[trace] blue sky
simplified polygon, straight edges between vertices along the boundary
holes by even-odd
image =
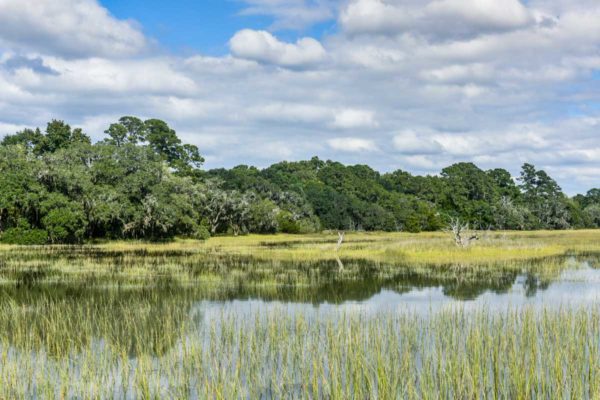
[[[277,161],[308,159],[313,156],[349,163],[368,164],[381,171],[401,169],[418,174],[435,174],[454,162],[471,161],[485,169],[501,167],[518,176],[521,164],[528,162],[549,172],[569,194],[586,191],[600,183],[600,3],[596,0],[268,0],[127,0],[0,0],[0,136],[27,127],[43,127],[50,119],[62,119],[83,129],[95,139],[101,139],[107,126],[123,115],[165,119],[186,142],[198,145],[206,160],[205,168],[230,167],[241,163],[264,167]]]
[[[133,18],[140,23],[145,34],[156,39],[163,45],[174,51],[188,51],[192,50],[213,55],[222,55],[228,53],[227,42],[236,31],[244,28],[263,29],[271,23],[268,17],[238,15],[243,8],[239,2],[224,0],[176,0],[172,1],[150,0],[104,0],[100,2],[107,7],[116,17],[123,19]]]
[[[265,15],[250,15],[243,12],[248,8],[247,4],[239,0],[173,0],[169,1],[151,0],[102,0],[101,4],[117,17],[123,19],[133,18],[140,23],[145,34],[155,39],[169,51],[187,53],[200,52],[204,54],[217,56],[227,54],[229,50],[227,43],[236,31],[243,29],[270,29],[276,20],[273,16]],[[298,29],[276,29],[280,38],[287,41],[292,41],[303,35],[319,38],[325,33],[335,29],[335,21],[332,20]]]

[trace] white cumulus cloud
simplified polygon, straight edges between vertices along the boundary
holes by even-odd
[[[41,53],[72,57],[100,56],[109,57],[131,56],[140,52],[147,46],[147,40],[132,22],[117,19],[95,0],[37,0],[33,1],[13,0],[0,0],[0,43],[9,48],[24,49]]]
[[[377,147],[375,143],[371,140],[353,137],[342,137],[338,138],[329,139],[327,142],[330,147],[335,150],[346,152],[369,152],[376,151]]]
[[[335,114],[333,124],[334,127],[345,129],[361,128],[365,128],[374,127],[378,125],[374,117],[374,112],[366,110],[356,109],[343,109]]]
[[[409,130],[400,133],[394,136],[393,141],[394,146],[400,153],[410,155],[417,155],[438,154],[444,151],[444,147],[437,141],[425,135],[418,135],[415,131]]]
[[[287,67],[302,67],[318,63],[325,58],[326,52],[322,45],[316,40],[308,37],[302,38],[294,43],[286,43],[279,40],[269,32],[246,29],[238,32],[232,37],[229,44],[233,55],[240,58]]]
[[[395,32],[406,29],[411,25],[412,21],[415,16],[411,14],[411,10],[407,8],[395,6],[382,0],[354,0],[349,2],[348,6],[342,11],[339,18],[342,25],[346,30],[352,33],[378,33]]]
[[[518,0],[440,0],[430,3],[426,8],[425,13],[432,18],[449,19],[447,20],[455,19],[457,25],[460,23],[465,24],[485,30],[509,30],[522,27],[532,22],[533,18],[531,14],[525,6]]]
[[[502,32],[522,28],[534,22],[533,14],[518,0],[424,0],[351,0],[342,11],[339,18],[341,24],[347,32],[355,34],[365,33],[393,35],[403,33],[411,33],[439,40],[446,40],[450,38],[470,37],[490,32]]]

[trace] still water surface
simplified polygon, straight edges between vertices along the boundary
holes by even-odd
[[[23,303],[34,302],[47,297],[68,301],[85,301],[107,296],[113,298],[122,296],[125,301],[151,293],[157,298],[163,297],[175,302],[181,297],[189,307],[191,299],[194,311],[201,309],[209,314],[217,310],[246,313],[273,308],[284,308],[291,312],[299,310],[323,313],[338,311],[373,313],[406,311],[421,314],[459,307],[466,310],[484,307],[500,311],[524,307],[541,308],[600,304],[600,255],[586,255],[543,260],[517,268],[488,267],[484,268],[452,266],[443,267],[437,266],[413,268],[407,265],[382,267],[360,260],[338,260],[340,267],[334,262],[305,267],[303,274],[310,275],[310,283],[268,284],[252,280],[252,270],[269,269],[260,264],[244,266],[247,277],[235,284],[211,287],[200,283],[182,286],[156,280],[150,285],[139,287],[123,286],[98,285],[92,280],[70,281],[51,283],[43,281],[47,274],[38,269],[20,272],[16,279],[17,285],[0,285],[0,300],[11,298]],[[0,275],[15,279],[15,272],[0,271]],[[236,270],[234,265],[223,271]]]
[[[408,312],[424,315],[450,309],[473,310],[483,309],[500,312],[524,308],[543,309],[592,305],[600,304],[600,268],[594,268],[592,263],[585,261],[578,262],[573,259],[568,259],[566,268],[555,278],[541,277],[532,273],[509,273],[489,281],[477,281],[461,282],[452,280],[448,282],[431,280],[428,285],[422,279],[412,280],[408,277],[395,282],[397,289],[389,289],[389,281],[378,286],[371,283],[362,293],[360,290],[340,291],[335,301],[317,296],[313,302],[294,301],[293,296],[284,300],[273,300],[266,296],[257,296],[247,295],[242,298],[233,298],[226,300],[199,300],[194,307],[195,312],[201,311],[207,320],[224,313],[246,314],[250,315],[272,309],[284,310],[291,314],[300,312],[304,313],[329,314],[336,312],[375,314],[379,313]]]

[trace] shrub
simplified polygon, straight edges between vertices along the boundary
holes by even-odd
[[[24,245],[45,245],[48,241],[48,234],[45,230],[37,229],[29,229],[21,227],[7,229],[0,237],[0,242],[7,244]]]
[[[308,218],[302,218],[296,222],[299,228],[299,233],[302,234],[313,233],[321,231],[321,226],[319,218],[315,216],[312,216]]]
[[[296,234],[300,233],[300,227],[297,221],[293,217],[291,213],[287,211],[281,211],[277,216],[278,230],[283,233]]]
[[[194,239],[201,240],[205,240],[209,239],[211,235],[209,229],[208,224],[204,219],[194,230],[192,237]]]
[[[43,217],[42,221],[48,233],[49,238],[52,243],[78,243],[82,241],[85,230],[86,222],[83,213],[79,211],[61,207],[51,210],[47,215]]]

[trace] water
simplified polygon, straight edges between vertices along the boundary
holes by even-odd
[[[151,391],[164,397],[174,388],[184,390],[190,398],[202,398],[192,389],[180,389],[198,383],[197,365],[183,354],[184,343],[198,345],[204,356],[199,358],[204,380],[219,382],[219,374],[224,373],[228,381],[237,379],[235,373],[240,354],[250,354],[237,334],[228,338],[227,322],[232,320],[236,332],[251,331],[260,336],[269,331],[252,330],[253,323],[266,328],[275,321],[278,329],[285,323],[291,333],[297,324],[293,318],[282,321],[281,317],[299,315],[311,326],[296,338],[291,337],[263,348],[263,339],[257,339],[258,352],[240,362],[242,369],[258,356],[261,374],[280,382],[282,365],[293,371],[289,390],[304,393],[302,370],[294,360],[279,358],[290,343],[312,343],[312,352],[319,354],[327,343],[322,337],[323,327],[331,322],[337,329],[345,324],[344,316],[358,316],[373,329],[368,334],[376,334],[380,316],[411,314],[433,321],[429,316],[447,310],[504,312],[527,308],[538,310],[581,306],[592,308],[600,305],[600,270],[597,256],[581,256],[539,261],[536,265],[524,264],[522,268],[494,268],[383,266],[356,260],[344,260],[341,268],[335,263],[303,266],[301,274],[310,275],[310,279],[290,280],[288,284],[269,285],[249,274],[235,284],[222,286],[180,285],[173,278],[154,282],[150,287],[128,286],[105,286],[105,280],[85,280],[57,283],[45,281],[53,274],[24,273],[12,284],[0,286],[0,335],[0,355],[4,353],[6,363],[13,366],[18,382],[27,382],[26,397],[36,397],[37,386],[50,381],[55,398],[62,383],[71,388],[68,397],[79,397],[83,393],[96,398],[105,390],[115,397],[138,398],[136,376],[138,367],[158,384]],[[277,398],[267,381],[258,386],[254,385],[251,368],[241,375],[241,386],[249,393],[245,398]],[[237,264],[229,269],[274,271],[272,266]],[[436,347],[427,348],[435,336],[425,336],[426,349],[418,350],[415,359],[425,356]],[[392,321],[391,337],[403,329],[402,319]],[[86,381],[95,378],[96,392],[88,392]],[[150,367],[139,367],[141,360],[149,360]],[[278,352],[276,357],[267,357],[271,350]],[[433,330],[425,325],[423,332],[430,334]],[[8,271],[5,276],[13,277],[14,271]],[[396,360],[391,360],[389,366],[397,366]],[[279,265],[280,272],[290,267]],[[305,369],[315,365],[307,361]],[[324,377],[333,372],[326,369]]]
[[[150,287],[106,286],[102,280],[99,285],[94,279],[53,283],[36,280],[47,276],[36,270],[20,272],[15,285],[0,285],[0,300],[11,299],[23,304],[34,303],[41,298],[51,298],[55,300],[92,301],[105,295],[135,304],[139,296],[141,302],[150,293],[158,298],[163,297],[173,300],[180,297],[198,313],[199,309],[207,311],[207,315],[221,309],[244,314],[271,308],[286,308],[289,312],[312,310],[321,313],[339,311],[372,313],[405,311],[423,314],[451,308],[476,309],[484,306],[492,310],[504,311],[508,308],[534,307],[541,308],[595,304],[600,303],[600,255],[543,260],[538,261],[533,268],[531,264],[524,265],[520,272],[515,268],[468,268],[449,266],[420,267],[416,270],[409,266],[383,267],[361,260],[344,261],[342,268],[321,262],[312,270],[304,265],[305,274],[310,276],[309,283],[297,283],[266,285],[254,280],[252,271],[237,283],[217,286],[173,284],[173,278],[167,277],[164,282],[157,278]],[[242,267],[251,271],[261,265]],[[543,267],[552,263],[552,269]],[[16,273],[11,270],[4,275]]]
[[[267,313],[272,310],[284,310],[287,314],[320,315],[347,314],[358,313],[372,316],[377,314],[406,312],[426,315],[442,311],[459,309],[465,311],[485,309],[496,312],[502,312],[523,308],[546,309],[583,306],[600,304],[600,269],[592,268],[588,262],[578,264],[570,260],[571,268],[563,270],[558,277],[550,280],[526,273],[503,276],[500,284],[496,281],[451,282],[444,285],[433,282],[429,285],[407,279],[399,283],[400,289],[393,290],[380,285],[377,290],[352,291],[343,298],[345,291],[340,291],[336,302],[323,298],[311,303],[291,300],[284,301],[258,297],[235,298],[221,301],[199,300],[194,304],[192,313],[197,315],[201,314],[206,322],[217,319],[223,314],[246,315],[250,321],[256,314]]]

